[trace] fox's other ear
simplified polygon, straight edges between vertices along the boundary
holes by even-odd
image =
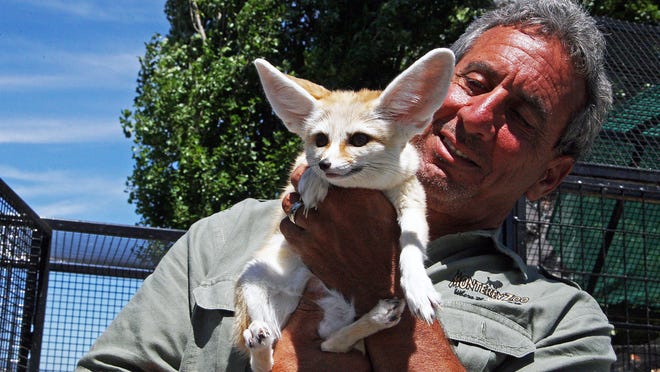
[[[404,128],[415,134],[421,132],[430,122],[434,114],[441,106],[446,96],[453,72],[454,66],[454,55],[451,50],[444,48],[439,48],[431,51],[419,59],[393,80],[380,95],[378,109],[386,117],[410,128]]]
[[[318,84],[312,82],[305,79],[295,77],[290,75],[286,75],[287,78],[291,80],[297,84],[310,94],[311,96],[317,100],[319,100],[325,97],[331,93],[331,91],[324,87]]]
[[[276,114],[283,122],[289,131],[302,136],[303,125],[305,118],[315,109],[316,103],[316,99],[309,93],[293,80],[283,73],[278,70],[264,59],[257,59],[254,62],[267,98]]]

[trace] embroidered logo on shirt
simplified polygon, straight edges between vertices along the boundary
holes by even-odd
[[[508,292],[502,292],[498,290],[503,284],[499,281],[491,281],[490,278],[485,282],[480,281],[458,271],[449,284],[449,288],[454,288],[454,294],[473,299],[480,300],[484,300],[485,298],[478,295],[482,295],[495,300],[502,301],[518,305],[519,305],[529,302],[529,297],[518,296]],[[478,296],[473,296],[467,293],[468,291],[476,293]]]

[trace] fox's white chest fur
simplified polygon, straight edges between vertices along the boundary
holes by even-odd
[[[313,208],[324,199],[330,186],[381,189],[393,204],[397,212],[401,229],[400,254],[401,285],[405,295],[405,302],[413,314],[428,322],[433,322],[440,299],[425,271],[424,263],[428,232],[425,210],[425,192],[415,176],[419,162],[417,152],[409,143],[410,138],[423,131],[444,99],[453,69],[454,55],[447,49],[435,49],[424,56],[396,78],[383,92],[367,91],[331,91],[308,81],[284,75],[264,60],[255,61],[266,95],[274,110],[290,131],[300,136],[304,142],[304,152],[297,161],[310,165],[299,183],[299,190],[306,209]],[[236,301],[235,343],[240,348],[249,352],[252,368],[256,371],[272,369],[272,345],[280,336],[280,330],[296,307],[306,283],[311,274],[280,233],[276,232],[269,241],[248,264],[237,282]],[[326,315],[319,328],[319,335],[326,340],[321,346],[325,351],[344,352],[366,336],[397,324],[405,303],[396,299],[383,299],[367,314],[354,322],[355,311],[341,294],[327,289],[328,295],[320,303]]]

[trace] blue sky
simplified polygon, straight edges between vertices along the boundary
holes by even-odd
[[[170,28],[163,11],[165,0],[19,0],[0,0],[0,157],[0,177],[42,217],[126,224],[133,224],[139,221],[125,191],[125,181],[132,171],[131,140],[125,138],[118,120],[121,110],[132,107],[139,67],[138,57],[144,55],[144,45],[156,32],[165,36]]]

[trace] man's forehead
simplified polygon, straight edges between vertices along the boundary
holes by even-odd
[[[519,86],[515,86],[512,92],[516,97],[527,105],[530,109],[534,111],[542,123],[546,123],[550,112],[550,108],[547,105],[544,99],[529,89],[527,89],[527,85],[523,85]],[[495,67],[491,61],[485,59],[481,60],[477,59],[478,60],[467,60],[465,65],[461,67],[459,73],[466,73],[472,71],[474,71],[485,76],[490,81],[498,83],[503,79],[507,72]]]
[[[510,74],[519,74],[523,71],[527,72],[521,84],[515,86],[517,96],[537,112],[545,121],[558,110],[570,110],[570,115],[581,107],[585,93],[584,81],[577,74],[560,39],[527,29],[523,30],[510,26],[498,26],[485,31],[474,43],[471,49],[464,54],[457,64],[457,73],[466,72],[473,69],[498,82],[506,78]],[[566,101],[567,96],[571,96],[570,100]]]

